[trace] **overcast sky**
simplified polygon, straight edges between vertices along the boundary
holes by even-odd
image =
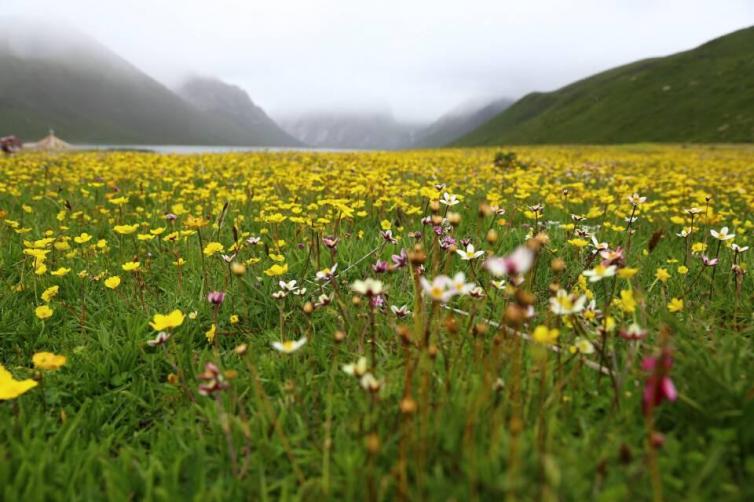
[[[692,47],[717,36],[754,23],[754,0],[371,0],[205,0],[0,0],[0,10],[5,14],[68,24],[90,35],[153,76],[170,85],[190,72],[215,76],[245,88],[255,102],[274,115],[301,110],[340,107],[388,108],[401,120],[427,121],[466,101],[489,96],[519,97],[533,90],[551,90],[597,71],[644,57],[667,54]]]

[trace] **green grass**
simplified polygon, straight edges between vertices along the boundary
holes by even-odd
[[[370,351],[358,348],[369,327],[367,309],[344,294],[346,320],[335,307],[316,310],[310,318],[301,312],[304,301],[320,292],[309,282],[307,296],[286,298],[284,336],[292,339],[308,332],[310,341],[294,355],[276,354],[269,345],[280,338],[278,303],[271,298],[278,279],[263,276],[266,260],[229,282],[224,262],[207,259],[208,285],[203,285],[198,240],[195,235],[173,247],[187,260],[181,287],[167,246],[115,234],[107,218],[98,218],[104,188],[82,195],[77,179],[90,179],[101,161],[130,202],[112,217],[164,226],[163,211],[177,198],[203,205],[199,213],[218,221],[220,192],[200,192],[212,181],[243,194],[245,177],[268,169],[274,190],[256,189],[284,200],[315,200],[324,194],[297,187],[299,169],[320,173],[328,187],[351,174],[355,160],[404,180],[427,180],[421,166],[442,167],[451,179],[461,163],[470,169],[492,159],[492,152],[462,153],[450,157],[428,152],[422,154],[318,156],[297,154],[184,157],[124,154],[65,157],[52,161],[21,156],[2,162],[0,207],[32,230],[22,236],[0,225],[0,361],[17,377],[42,377],[42,384],[14,401],[0,401],[0,500],[393,500],[401,495],[398,460],[407,460],[407,500],[500,500],[504,498],[582,500],[646,500],[652,497],[641,396],[644,374],[637,365],[627,365],[627,345],[614,335],[610,343],[626,375],[616,408],[611,380],[584,366],[566,350],[573,331],[561,325],[564,357],[549,354],[544,377],[538,347],[492,329],[475,337],[468,318],[456,315],[456,333],[442,321],[449,313],[437,310],[431,340],[440,350],[435,360],[420,346],[408,350],[415,371],[418,412],[410,416],[399,413],[407,358],[392,316],[377,314],[377,375],[386,382],[378,398],[373,398],[339,367]],[[641,218],[626,263],[641,268],[633,283],[643,299],[638,316],[651,333],[640,351],[646,356],[655,350],[661,325],[670,328],[675,357],[672,373],[681,397],[656,409],[656,427],[666,438],[657,453],[665,500],[750,500],[754,495],[754,361],[751,278],[747,275],[738,301],[726,269],[721,268],[715,284],[717,294],[708,301],[709,275],[705,273],[687,297],[687,310],[680,316],[668,313],[664,305],[691,282],[678,276],[648,292],[656,269],[683,255],[683,240],[667,237],[650,253],[645,254],[655,224]],[[369,267],[377,256],[387,259],[410,241],[409,231],[424,230],[428,275],[471,269],[452,254],[440,253],[416,214],[394,229],[402,245],[383,245],[378,222],[391,217],[366,197],[368,216],[342,225],[337,257],[339,289],[345,293],[354,280],[375,275]],[[54,317],[42,323],[32,311],[50,277],[35,277],[22,253],[24,239],[40,238],[46,229],[59,227],[56,217],[69,199],[68,236],[84,230],[109,242],[110,252],[59,260],[74,270],[61,279]],[[494,245],[482,241],[489,222],[476,217],[486,186],[458,180],[469,185],[454,236],[472,236],[477,245],[502,255],[522,243],[531,225],[518,203],[506,201],[508,223]],[[552,226],[530,290],[538,296],[538,323],[546,316],[549,283],[573,283],[588,257],[567,245],[571,231]],[[249,216],[240,229],[259,236],[261,228],[274,228],[286,242],[287,279],[310,280],[317,268],[308,233],[289,223],[274,227],[251,219],[260,208],[233,201],[229,214]],[[197,320],[186,319],[165,347],[149,348],[151,314],[173,310],[197,311]],[[216,399],[197,394],[198,375],[209,360],[239,374]],[[409,269],[383,275],[391,304],[416,306]],[[204,295],[213,287],[229,292],[217,325],[226,333],[213,349],[203,335],[214,312]],[[44,161],[69,167],[51,175],[50,189],[61,187],[60,198],[45,196],[41,178],[9,186]],[[41,375],[30,369],[31,354],[41,349],[69,356],[66,367]],[[531,170],[515,169],[504,176],[528,181],[551,169],[545,152],[527,152]],[[106,290],[100,281],[78,279],[81,269],[120,275],[124,283],[115,291]],[[574,202],[567,211],[547,205],[546,220],[569,222],[571,212],[587,211],[591,204]],[[225,245],[233,241],[230,215],[223,226],[203,228],[205,243],[216,235]],[[119,267],[137,254],[142,259],[144,288]],[[484,317],[500,320],[504,302],[497,294],[479,308]],[[566,275],[558,278],[547,266],[554,255],[567,259]],[[604,228],[599,238],[625,244],[625,233]],[[553,175],[553,185],[581,180],[579,172]],[[371,432],[379,437],[380,451],[370,453],[364,443]],[[599,306],[606,300],[607,282],[593,286]],[[453,306],[469,311],[478,304],[467,298],[453,300]],[[643,159],[658,154],[655,146],[629,153]],[[603,158],[622,159],[623,148],[600,152]],[[346,268],[377,247],[378,254],[350,270]],[[262,246],[242,251],[242,257],[263,256]],[[235,329],[225,320],[233,312],[242,317]],[[243,358],[232,350],[242,342],[250,346]],[[167,383],[168,374],[179,371],[182,384]],[[336,328],[349,334],[342,344],[334,340]],[[659,190],[645,193],[654,201],[666,196]],[[513,433],[516,416],[524,422],[520,434]],[[328,251],[321,246],[321,266],[329,262]],[[489,279],[477,268],[480,281],[489,286]],[[719,153],[719,166],[733,160]],[[79,210],[96,221],[72,216]],[[33,213],[22,212],[21,204],[32,205]],[[289,180],[271,173],[291,172]],[[198,164],[210,174],[191,171]],[[401,454],[402,436],[409,455]],[[236,166],[225,179],[226,165]],[[599,186],[615,187],[603,178]]]
[[[754,143],[754,53],[754,28],[747,28],[713,40],[695,49],[665,57],[643,60],[606,71],[551,92],[529,94],[487,123],[455,142],[455,146],[550,143],[601,144],[638,142],[705,143]]]

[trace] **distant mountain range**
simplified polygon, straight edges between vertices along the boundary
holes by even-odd
[[[46,26],[42,27],[20,23],[8,23],[0,34],[0,134],[15,133],[25,140],[34,140],[47,134],[48,129],[53,129],[67,141],[78,143],[300,146],[299,142],[281,131],[264,112],[253,104],[244,91],[215,80],[195,79],[186,83],[181,89],[182,97],[147,75],[97,42],[79,33]]]
[[[512,104],[511,99],[493,99],[489,100],[477,100],[460,105],[428,125],[399,122],[387,111],[328,111],[310,112],[277,119],[284,130],[307,145],[330,148],[385,149],[428,148],[444,146],[470,132]]]
[[[486,101],[477,100],[462,105],[447,113],[418,133],[417,139],[413,142],[412,146],[426,148],[444,146],[469,133],[488,121],[511,105],[513,100],[505,98]]]
[[[612,69],[574,83],[553,92],[529,94],[483,125],[454,143],[458,146],[471,146],[537,143],[619,143],[642,142],[754,142],[754,26],[713,40],[694,49],[665,57],[648,59]]]

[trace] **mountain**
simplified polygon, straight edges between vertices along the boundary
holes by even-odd
[[[357,149],[397,149],[411,146],[419,129],[416,125],[400,123],[388,112],[359,112],[353,111],[319,112],[315,111],[279,119],[282,128],[291,135],[306,144],[315,147]]]
[[[194,106],[99,43],[80,33],[61,28],[5,19],[0,39],[0,134],[14,133],[26,141],[41,138],[51,129],[67,141],[77,143],[247,145],[268,144],[251,131],[217,113],[208,113]]]
[[[281,146],[302,146],[302,143],[286,133],[259,107],[255,105],[246,92],[242,89],[213,78],[199,77],[193,77],[184,82],[177,91],[182,98],[204,113],[222,122],[234,124],[248,134],[257,144]]]
[[[612,69],[574,83],[553,92],[529,94],[482,126],[454,143],[461,146],[538,143],[606,143],[649,142],[754,142],[754,27],[749,27],[708,42],[694,49],[665,57],[648,59]]]
[[[418,133],[417,139],[412,146],[426,148],[443,146],[464,136],[488,121],[511,105],[513,100],[502,98],[495,100],[475,101],[466,103],[447,113]]]

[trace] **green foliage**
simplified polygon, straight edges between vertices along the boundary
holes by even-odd
[[[729,143],[754,142],[754,62],[751,51],[754,46],[754,28],[747,28],[711,41],[695,49],[665,57],[643,60],[603,72],[552,92],[529,94],[485,124],[454,143],[458,146],[551,143],[602,144],[636,142],[672,142]]]

